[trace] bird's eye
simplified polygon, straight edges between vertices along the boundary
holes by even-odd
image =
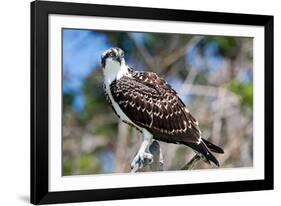
[[[108,56],[113,57],[114,55],[114,53],[112,52],[108,54],[110,55]]]

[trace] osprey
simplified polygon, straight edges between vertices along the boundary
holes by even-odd
[[[210,161],[219,167],[219,162],[210,151],[223,154],[223,150],[217,146],[202,138],[198,122],[189,111],[183,102],[177,95],[175,90],[161,78],[152,72],[142,72],[134,70],[126,64],[124,57],[124,53],[122,49],[114,47],[105,51],[102,55],[101,60],[104,76],[104,89],[106,98],[108,102],[112,107],[117,116],[124,122],[136,128],[142,133],[143,141],[137,154],[130,165],[133,169],[137,164],[144,165],[144,161],[153,162],[153,156],[148,150],[153,139],[163,141],[169,143],[182,144],[190,147],[206,159],[210,164]]]

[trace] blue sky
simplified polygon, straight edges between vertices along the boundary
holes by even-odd
[[[70,92],[75,93],[74,104],[73,106],[76,111],[82,110],[84,105],[84,96],[82,92],[83,81],[91,72],[95,68],[100,64],[100,57],[102,52],[111,46],[106,42],[106,36],[100,33],[92,31],[84,30],[77,30],[65,29],[63,32],[63,67],[64,75],[67,78],[64,80],[63,91],[64,93]]]

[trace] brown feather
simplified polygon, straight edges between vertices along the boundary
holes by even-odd
[[[196,120],[190,113],[185,110],[185,106],[181,99],[178,97],[176,92],[162,79],[158,77],[155,73],[149,72],[140,72],[130,69],[131,77],[124,76],[117,81],[115,80],[110,86],[113,97],[123,111],[130,119],[133,122],[137,125],[145,128],[153,134],[155,139],[158,139],[163,141],[175,143],[179,142],[188,143],[197,143],[200,138],[200,131]],[[187,127],[190,120],[192,124],[191,128]]]

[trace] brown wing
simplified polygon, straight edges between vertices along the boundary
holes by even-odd
[[[132,121],[139,126],[145,128],[153,134],[155,139],[158,139],[162,141],[176,143],[198,143],[201,135],[197,121],[186,108],[184,104],[173,89],[162,79],[158,77],[155,73],[147,72],[141,72],[131,71],[132,77],[133,78],[124,76],[119,81],[114,81],[111,85],[111,92],[114,99],[123,111],[130,119]]]

